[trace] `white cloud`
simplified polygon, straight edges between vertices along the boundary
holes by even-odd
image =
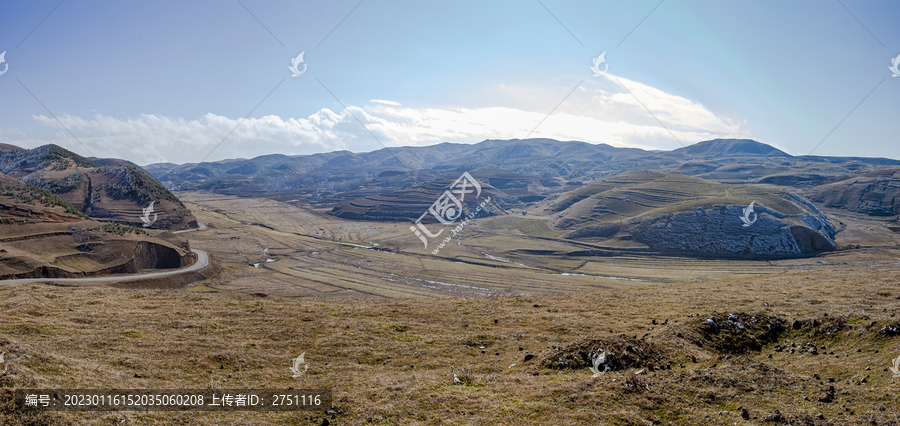
[[[685,145],[718,137],[751,137],[739,121],[718,116],[700,104],[638,82],[618,77],[618,81],[629,90],[623,89],[611,74],[605,74],[606,78],[588,79],[548,116],[546,110],[537,111],[535,105],[552,109],[572,88],[533,89],[504,85],[499,88],[497,103],[508,106],[424,108],[403,107],[397,102],[371,99],[376,105],[349,108],[339,114],[324,108],[305,118],[283,119],[277,116],[267,116],[240,121],[210,113],[192,120],[147,114],[124,119],[97,114],[91,119],[65,115],[58,118],[97,156],[123,158],[142,164],[164,161],[179,163],[200,161],[228,135],[227,139],[209,156],[209,161],[231,158],[247,158],[268,154],[305,154],[345,149],[358,152],[380,149],[383,145],[427,145],[443,142],[477,142],[486,139],[508,139],[529,137],[542,137],[654,149],[674,149],[682,145],[671,137],[672,133]],[[42,115],[33,117],[44,126],[59,129],[59,124],[51,118]],[[67,141],[69,136],[60,129],[56,134],[59,141],[43,141],[43,143]],[[68,141],[65,146],[81,147]]]
[[[401,106],[401,104],[396,102],[387,100],[383,100],[371,99],[370,101],[374,103],[376,103],[393,106]]]

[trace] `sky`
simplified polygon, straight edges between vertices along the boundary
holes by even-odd
[[[54,143],[85,156],[124,158],[142,165],[161,162],[184,163],[277,154],[297,155],[344,150],[363,152],[394,146],[423,146],[445,142],[476,143],[486,139],[552,138],[667,151],[713,138],[751,138],[794,154],[900,158],[900,81],[889,68],[900,53],[900,1],[794,0],[739,2],[672,0],[629,1],[477,0],[444,1],[336,0],[326,2],[231,0],[202,1],[0,0],[0,53],[4,52],[0,78],[0,142],[28,148]],[[302,51],[303,55],[296,78],[289,68]],[[602,63],[592,72],[595,59],[604,53]]]

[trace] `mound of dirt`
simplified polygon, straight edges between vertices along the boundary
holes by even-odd
[[[728,313],[714,313],[707,316],[701,316],[685,325],[684,336],[688,340],[700,347],[710,348],[716,352],[734,354],[744,353],[750,351],[760,351],[763,345],[776,342],[787,329],[784,319],[764,314]]]
[[[683,326],[675,335],[682,337],[700,347],[724,354],[739,354],[751,351],[759,351],[766,345],[776,343],[788,333],[802,333],[812,337],[821,337],[842,330],[846,321],[845,317],[823,317],[805,320],[793,320],[789,323],[783,319],[776,316],[760,313],[756,314],[740,313],[714,313],[704,316],[700,316]]]
[[[573,343],[563,348],[558,348],[548,355],[544,357],[540,364],[543,368],[558,369],[579,369],[591,367],[593,358],[602,354],[605,362],[598,368],[612,371],[633,368],[664,368],[670,365],[672,351],[660,345],[643,340],[624,336],[616,337],[586,338]]]

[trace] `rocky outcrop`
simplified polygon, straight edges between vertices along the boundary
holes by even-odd
[[[636,240],[658,251],[701,254],[714,256],[755,257],[773,258],[803,256],[836,249],[834,228],[817,209],[812,214],[807,212],[799,215],[788,215],[760,206],[756,207],[756,221],[748,226],[741,220],[745,206],[730,205],[699,209],[695,212],[685,212],[655,217],[641,223],[633,233]]]
[[[831,208],[840,208],[873,216],[891,216],[900,214],[900,171],[890,176],[864,176],[847,178],[833,183],[817,186],[807,190],[805,194],[812,200]]]

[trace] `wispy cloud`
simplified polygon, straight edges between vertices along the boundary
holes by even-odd
[[[386,100],[371,99],[370,101],[374,103],[393,106],[401,106],[401,104],[397,102]]]
[[[368,151],[381,148],[352,116],[358,117],[370,132],[389,145],[428,145],[445,141],[469,143],[490,139],[521,138],[545,117],[546,111],[529,110],[526,106],[540,104],[539,99],[552,99],[556,94],[530,91],[525,88],[500,86],[501,102],[512,106],[422,108],[404,107],[398,102],[371,99],[372,104],[362,107],[350,106],[348,111],[338,113],[326,108],[304,118],[283,119],[276,116],[251,118],[242,123],[210,159],[245,158],[274,153],[305,154],[337,150]],[[545,120],[531,136],[654,149],[674,149],[681,145],[642,108],[641,102],[685,144],[719,137],[750,137],[749,131],[739,121],[718,116],[700,104],[632,80],[618,78],[635,96],[609,79],[597,79],[571,96],[555,114]],[[140,164],[164,161],[181,163],[200,161],[240,120],[210,113],[193,120],[146,114],[133,118],[118,118],[99,114],[89,119],[67,115],[59,116],[60,121],[97,155],[125,158]],[[34,119],[48,127],[60,126],[50,117],[39,115]],[[67,136],[59,131],[56,138],[64,142]],[[8,131],[3,138],[15,143]]]

